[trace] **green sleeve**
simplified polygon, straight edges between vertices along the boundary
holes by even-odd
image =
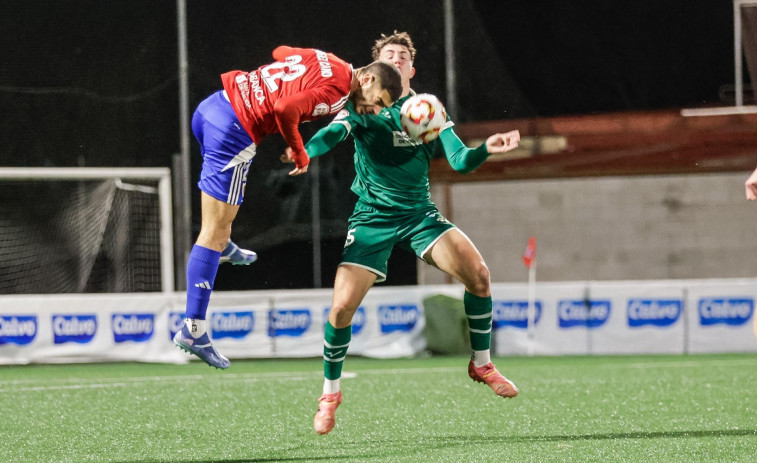
[[[451,127],[442,131],[439,137],[448,161],[454,170],[466,174],[483,164],[489,155],[485,143],[474,149],[467,147],[457,135]]]
[[[332,123],[318,130],[304,147],[310,158],[318,157],[328,152],[347,137],[349,133],[348,129],[343,124],[337,123]]]

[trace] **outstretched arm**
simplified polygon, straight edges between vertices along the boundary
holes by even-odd
[[[748,178],[745,183],[746,191],[746,198],[749,200],[757,200],[757,170],[756,168]]]
[[[520,140],[520,135],[517,130],[504,133],[498,133],[490,136],[485,143],[476,148],[472,149],[467,147],[451,128],[444,131],[439,135],[447,158],[453,169],[464,174],[468,173],[480,166],[491,154],[495,154],[504,153],[517,147]]]
[[[332,123],[327,126],[322,128],[317,132],[313,136],[304,147],[307,155],[311,158],[317,157],[323,155],[331,150],[348,136],[349,132],[343,124],[337,123]],[[291,147],[286,147],[285,154],[281,156],[281,162],[293,162],[293,153]],[[288,174],[291,175],[298,175],[302,173],[299,168],[296,168]]]
[[[347,138],[349,131],[342,123],[332,123],[316,132],[306,145],[305,149],[311,158],[320,156],[330,151],[338,144]]]

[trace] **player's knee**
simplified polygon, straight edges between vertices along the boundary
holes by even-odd
[[[470,292],[476,295],[485,296],[490,293],[490,274],[488,266],[482,261],[478,263],[470,274],[470,280],[466,285],[469,291]]]
[[[230,238],[231,232],[230,227],[226,226],[214,226],[214,224],[203,224],[196,243],[216,250],[220,249],[221,250],[225,248],[226,244]]]
[[[331,312],[329,318],[335,328],[343,328],[350,325],[352,321],[353,316],[356,309],[352,309],[349,307],[343,305],[339,305],[335,304],[331,309]]]

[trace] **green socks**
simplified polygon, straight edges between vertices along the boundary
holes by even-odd
[[[488,351],[490,346],[492,323],[492,301],[491,297],[478,297],[466,291],[464,295],[464,306],[468,321],[471,346],[473,351]]]
[[[324,343],[324,375],[327,380],[336,380],[341,377],[342,367],[351,338],[351,325],[343,328],[334,328],[329,321],[325,324]]]

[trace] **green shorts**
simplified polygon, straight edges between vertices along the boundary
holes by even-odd
[[[416,254],[419,258],[423,259],[428,250],[446,233],[456,227],[444,217],[433,204],[420,210],[399,213],[395,211],[389,212],[379,210],[359,202],[348,222],[348,232],[342,256],[342,264],[356,265],[367,269],[377,275],[376,283],[385,281],[388,269],[387,263],[394,247],[398,246]]]

